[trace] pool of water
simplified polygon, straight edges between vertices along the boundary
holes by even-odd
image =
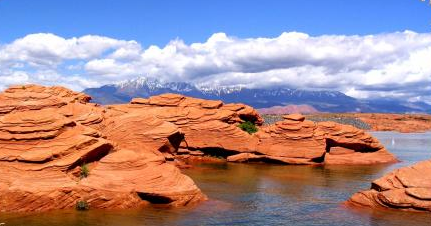
[[[368,225],[372,226],[389,225],[427,226],[431,225],[431,214],[415,213],[395,211],[376,211],[347,208],[341,204],[357,191],[369,188],[371,181],[396,168],[412,164],[418,161],[431,158],[431,133],[415,134],[404,134],[389,132],[375,132],[374,135],[393,153],[403,162],[395,164],[372,166],[293,166],[258,164],[200,164],[190,169],[183,172],[191,177],[211,200],[193,207],[168,209],[152,207],[139,210],[106,211],[96,210],[81,212],[72,210],[41,213],[0,215],[0,222],[4,222],[8,225],[33,225],[37,226],[48,225],[80,226],[85,225],[119,225],[123,226],[140,225],[350,225]]]

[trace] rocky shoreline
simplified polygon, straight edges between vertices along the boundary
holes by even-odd
[[[282,164],[318,165],[327,164],[341,164],[346,165],[392,163],[398,160],[381,145],[379,141],[361,129],[333,122],[313,122],[298,114],[285,115],[282,120],[270,125],[263,125],[264,120],[255,109],[243,104],[225,104],[220,101],[198,99],[175,94],[165,94],[144,99],[135,97],[129,104],[105,106],[89,103],[91,97],[60,87],[45,87],[36,85],[13,86],[0,94],[0,167],[0,208],[2,212],[24,212],[74,208],[77,204],[96,209],[120,209],[141,207],[151,204],[170,206],[192,205],[207,199],[194,182],[180,171],[178,167],[187,167],[187,161],[202,161],[215,160],[209,156],[218,156],[220,161],[239,162],[268,162]],[[240,124],[245,122],[255,124],[257,132],[251,134],[239,128]]]
[[[431,131],[431,115],[419,114],[395,114],[373,113],[320,113],[314,114],[305,115],[306,119],[316,122],[330,121],[346,125],[351,125],[359,129],[370,131],[392,131],[404,133],[419,133]],[[265,124],[271,124],[283,120],[283,115],[261,115],[265,120]]]

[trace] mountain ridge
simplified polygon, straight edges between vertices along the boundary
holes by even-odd
[[[298,105],[309,105],[321,112],[370,112],[393,113],[424,113],[431,112],[431,106],[423,102],[405,102],[394,99],[361,100],[348,96],[341,92],[337,91],[328,91],[324,90],[318,91],[287,88],[276,88],[270,89],[254,88],[250,88],[243,86],[207,86],[184,82],[167,82],[156,79],[143,77],[139,77],[134,79],[124,81],[113,84],[104,85],[98,88],[87,88],[83,92],[93,97],[93,102],[101,104],[112,104],[125,103],[129,102],[132,98],[139,97],[147,98],[154,95],[159,95],[165,93],[176,93],[193,97],[206,99],[221,100],[227,103],[243,103],[259,109],[277,106]]]

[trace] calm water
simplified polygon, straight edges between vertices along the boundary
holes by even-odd
[[[390,225],[427,226],[431,225],[431,214],[424,214],[389,211],[372,211],[356,210],[345,208],[341,203],[346,200],[355,192],[369,187],[371,181],[378,178],[388,171],[422,160],[431,158],[431,133],[419,134],[380,133],[374,133],[387,148],[398,156],[403,162],[391,165],[369,166],[327,166],[323,167],[270,165],[258,164],[202,164],[185,171],[209,197],[209,201],[194,207],[175,209],[165,209],[151,208],[140,210],[112,211],[103,211],[93,210],[85,212],[69,211],[58,211],[38,214],[0,215],[0,221],[13,226],[23,225],[62,225],[66,226],[99,225],[127,226],[132,225],[350,225]]]

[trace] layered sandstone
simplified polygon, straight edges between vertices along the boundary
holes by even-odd
[[[290,164],[315,164],[319,163],[332,164],[371,164],[397,162],[396,158],[381,145],[378,140],[367,133],[352,126],[339,124],[331,122],[324,122],[316,123],[306,120],[301,115],[288,115],[285,120],[262,128],[256,135],[259,140],[256,149],[255,154],[262,155],[269,159],[284,162]]]
[[[242,152],[253,151],[256,143],[258,141],[256,137],[251,136],[237,127],[238,123],[245,121],[251,121],[259,125],[263,124],[263,120],[257,112],[252,108],[246,105],[240,104],[224,104],[220,101],[198,99],[175,94],[162,94],[164,95],[154,96],[148,99],[136,98],[132,100],[131,104],[119,105],[115,105],[108,107],[113,111],[124,112],[128,114],[137,114],[143,117],[154,116],[161,120],[175,124],[185,135],[185,141],[182,146],[189,149],[206,151],[208,149],[219,149],[225,152]]]
[[[203,100],[175,94],[166,94],[145,99],[135,98],[130,104],[110,106],[110,109],[128,114],[153,115],[160,119],[171,122],[180,128],[185,135],[185,141],[181,146],[190,150],[199,150],[209,154],[227,157],[227,161],[272,161],[290,164],[365,164],[388,163],[397,161],[395,157],[391,154],[373,137],[364,131],[351,126],[328,122],[315,123],[307,120],[301,114],[293,114],[285,116],[285,120],[268,126],[262,126],[256,134],[251,135],[238,128],[238,124],[244,121],[251,121],[260,126],[263,121],[256,111],[246,105],[238,104],[224,104],[219,101]]]
[[[0,115],[9,113],[13,111],[17,111],[38,110],[51,107],[56,107],[56,108],[64,106],[71,102],[75,102],[86,103],[92,98],[87,95],[82,93],[74,92],[65,88],[57,86],[50,87],[46,87],[35,85],[24,85],[22,86],[13,86],[4,91],[0,96]]]
[[[253,108],[242,104],[225,104],[220,101],[199,99],[173,94],[165,94],[146,99],[136,98],[129,104],[106,106],[89,103],[90,97],[61,87],[46,87],[34,85],[12,87],[0,94],[0,193],[0,211],[38,211],[73,208],[78,201],[85,201],[93,208],[129,208],[143,206],[150,203],[177,206],[198,202],[206,198],[190,178],[182,174],[176,166],[179,159],[194,158],[204,160],[210,155],[223,156],[229,161],[273,161],[286,164],[367,164],[392,162],[396,160],[376,139],[363,131],[352,127],[328,122],[316,123],[306,120],[301,114],[286,115],[283,121],[263,127],[263,119]],[[237,126],[246,121],[252,122],[260,128],[256,134],[248,134]],[[82,165],[88,166],[89,176],[83,177]]]
[[[365,191],[359,192],[353,195],[347,203],[351,205],[372,208],[387,208],[412,211],[418,211],[431,212],[431,160],[428,160],[417,163],[413,166],[405,167],[395,170],[379,179],[373,181],[370,189]]]
[[[161,151],[173,151],[178,148],[183,136],[179,129],[171,123],[152,117],[143,117],[134,114],[126,115],[88,103],[89,97],[60,87],[46,87],[29,85],[13,87],[0,94],[0,172],[0,210],[4,212],[19,211],[42,211],[56,209],[73,208],[78,201],[85,201],[93,208],[129,208],[142,206],[150,203],[172,205],[184,205],[205,199],[205,197],[190,178],[184,175],[174,166],[167,163]],[[80,174],[82,164],[87,165],[90,170],[88,177],[82,178]]]

